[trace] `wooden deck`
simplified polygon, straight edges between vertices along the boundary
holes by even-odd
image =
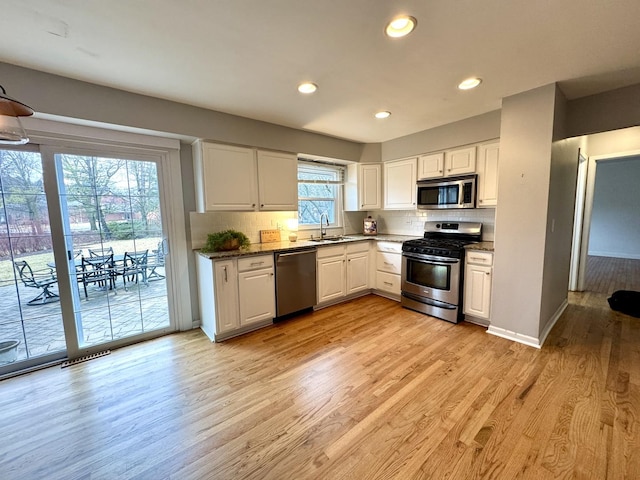
[[[64,369],[51,368],[0,382],[0,408],[2,412],[0,458],[3,479],[160,478],[199,479],[369,479],[377,478],[472,479],[639,478],[640,464],[640,321],[611,311],[601,304],[589,305],[572,293],[571,305],[552,331],[542,351],[486,334],[482,327],[465,323],[454,325],[401,308],[397,303],[373,295],[309,314],[221,344],[211,344],[199,330],[181,333],[113,351],[110,355]]]

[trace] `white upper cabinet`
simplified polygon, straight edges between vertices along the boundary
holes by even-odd
[[[422,155],[418,158],[418,180],[441,177],[444,175],[444,152],[439,153]]]
[[[284,153],[263,151],[257,150],[258,174],[259,209],[265,211],[297,211],[298,207],[297,176],[297,156]]]
[[[384,163],[384,209],[399,209],[408,210],[416,208],[416,196],[417,192],[416,185],[417,168],[416,163],[416,158],[412,158],[402,160]]]
[[[347,181],[345,184],[345,211],[371,210],[382,208],[381,193],[381,164],[350,164],[347,168]]]
[[[466,174],[473,174],[476,170],[476,146],[464,148],[445,152],[445,176],[454,176]]]
[[[421,155],[418,159],[418,180],[468,174],[472,174],[476,172],[476,147],[473,146],[437,153]]]
[[[499,151],[499,142],[481,145],[478,148],[478,163],[477,167],[478,179],[478,207],[491,207],[497,205],[498,191],[498,173]]]
[[[257,172],[254,150],[247,148],[200,142],[194,148],[194,167],[196,190],[196,201],[198,211],[232,210],[254,210],[257,205]]]
[[[194,169],[196,192],[196,206],[198,212],[217,211],[297,210],[297,160],[296,155],[276,152],[257,151],[251,148],[239,147],[199,141],[194,144]]]

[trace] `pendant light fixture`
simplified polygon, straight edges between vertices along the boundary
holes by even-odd
[[[5,89],[0,84],[0,144],[4,144],[19,145],[28,143],[29,139],[26,132],[23,127],[19,117],[24,116],[31,116],[35,112],[31,108],[23,103],[8,96]]]

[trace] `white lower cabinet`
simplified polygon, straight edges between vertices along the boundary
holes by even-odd
[[[334,303],[348,296],[369,290],[369,241],[326,247],[320,247],[317,252],[317,296],[318,304]]]
[[[275,283],[272,256],[253,257],[252,259],[238,259],[238,296],[241,300],[239,304],[240,316],[240,326],[246,326],[255,324],[264,320],[269,320],[275,318]],[[244,260],[250,260],[247,262],[243,263]]]
[[[319,304],[331,301],[344,297],[346,294],[346,279],[345,275],[346,269],[345,249],[343,245],[334,247],[326,247],[318,249],[317,256],[317,300]]]
[[[212,341],[219,341],[270,324],[275,316],[275,286],[272,254],[219,260],[212,260],[197,254],[198,286],[201,323],[201,328]]]
[[[466,260],[464,290],[464,314],[470,316],[483,321],[477,323],[488,323],[490,316],[491,289],[492,275],[492,268],[493,254],[489,252],[469,250],[466,253]],[[473,321],[472,317],[467,319]]]
[[[399,300],[401,292],[401,285],[402,243],[378,241],[376,247],[376,283],[375,288],[380,291],[391,294],[391,298]]]

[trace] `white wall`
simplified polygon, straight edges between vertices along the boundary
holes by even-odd
[[[640,259],[640,157],[630,157],[623,159],[602,160],[597,162],[596,176],[589,242],[589,255],[626,258]]]

